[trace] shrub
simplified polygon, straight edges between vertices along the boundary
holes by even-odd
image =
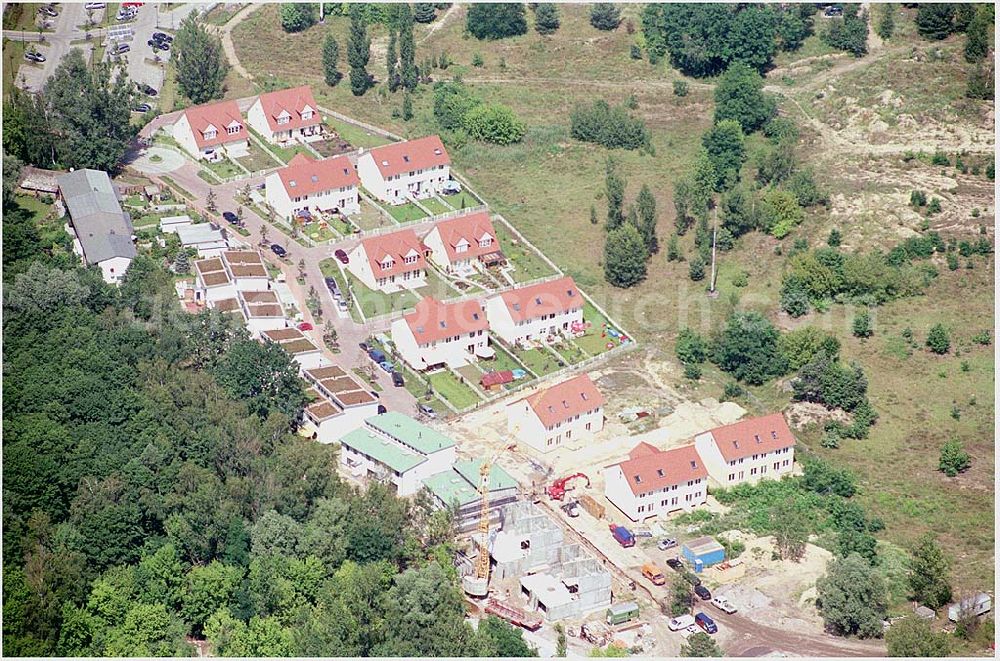
[[[539,3],[536,7],[534,12],[535,16],[535,29],[539,34],[546,35],[554,33],[560,26],[559,10],[555,4],[551,3]]]
[[[651,148],[650,135],[643,121],[639,118],[634,118],[622,107],[611,107],[604,100],[597,100],[591,107],[576,106],[571,114],[571,136],[578,140],[599,144],[609,149],[620,148],[631,150],[643,148]]]
[[[991,343],[991,330],[984,330],[971,338],[973,343],[979,344],[985,346],[989,346]]]
[[[804,213],[796,197],[788,191],[773,189],[763,195],[764,211],[767,218],[767,225],[771,234],[776,238],[781,239],[788,235],[794,227],[798,225],[804,218]]]
[[[715,99],[716,105],[714,118],[716,123],[730,118],[739,122],[745,133],[749,134],[764,126],[776,113],[776,103],[773,97],[763,92],[764,81],[758,72],[743,63],[737,62],[730,65],[720,78],[715,90]]]
[[[931,159],[931,164],[937,166],[947,166],[951,164],[949,157],[944,153],[937,150],[933,155]]]
[[[748,272],[742,270],[733,277],[731,282],[734,287],[741,288],[748,286],[749,282],[748,278],[749,278]]]
[[[800,317],[808,313],[810,309],[809,291],[804,281],[800,278],[793,276],[786,276],[782,282],[782,287],[780,295],[780,308],[794,318]]]
[[[472,66],[479,68],[483,67],[485,63],[482,55],[478,51],[473,54],[471,62]]]
[[[786,373],[787,363],[778,349],[778,331],[769,320],[755,312],[738,312],[729,317],[726,326],[713,343],[711,350],[711,360],[723,370],[733,374],[736,379],[752,385],[761,385],[768,379]]]
[[[498,145],[507,145],[519,142],[523,139],[526,129],[524,122],[519,119],[509,107],[498,104],[482,104],[468,110],[463,118],[463,126],[471,138]]]
[[[958,270],[959,266],[959,260],[956,254],[952,252],[948,252],[946,256],[946,260],[949,270],[953,271]]]
[[[729,382],[724,385],[723,396],[723,400],[732,400],[741,397],[744,393],[744,389],[735,382]]]
[[[699,364],[704,362],[708,357],[708,345],[704,338],[696,332],[688,328],[682,328],[679,332],[675,347],[676,354],[679,360],[685,364]]]
[[[701,379],[702,374],[702,369],[699,365],[693,364],[686,364],[684,368],[684,377],[690,380],[696,381]]]
[[[599,30],[606,31],[611,31],[617,29],[621,21],[621,15],[620,8],[616,5],[612,3],[593,3],[590,14],[590,21],[591,25]]]
[[[926,342],[926,346],[935,354],[942,355],[948,352],[950,348],[950,336],[947,330],[943,325],[939,323],[932,327],[929,332]]]
[[[971,465],[971,457],[964,449],[960,441],[956,437],[944,443],[941,448],[939,463],[939,470],[943,472],[950,477],[954,477],[968,469]]]
[[[525,34],[527,30],[524,5],[519,3],[473,3],[468,8],[466,25],[469,32],[478,39],[482,40],[486,39],[495,40]]]
[[[641,47],[637,44],[630,44],[630,55],[631,59],[638,60],[642,60],[642,51]]]
[[[705,263],[700,254],[690,261],[689,266],[689,276],[691,280],[696,282],[704,279],[705,275]]]
[[[930,215],[936,214],[941,212],[941,203],[939,199],[935,197],[931,199],[927,207],[927,213]]]
[[[910,205],[914,207],[923,207],[927,205],[927,200],[925,192],[921,190],[912,190],[910,197]]]
[[[856,57],[860,57],[867,53],[867,45],[868,29],[867,12],[854,10],[854,13],[850,13],[845,9],[844,17],[830,19],[826,30],[822,33],[821,38],[826,44],[834,48],[851,53]]]
[[[869,310],[863,310],[856,315],[853,321],[852,328],[853,335],[860,338],[867,338],[872,336],[874,332],[873,327],[873,322]]]
[[[827,244],[831,247],[835,248],[841,246],[842,236],[840,230],[836,228],[831,229],[831,230],[827,240]]]
[[[688,95],[689,89],[689,85],[686,81],[680,80],[676,80],[672,82],[673,95],[680,97],[684,97]]]
[[[440,128],[451,131],[463,128],[464,117],[474,107],[482,103],[465,85],[459,82],[439,82],[434,85],[434,105],[433,110],[435,118]]]
[[[288,33],[300,32],[310,27],[315,24],[318,16],[317,7],[316,3],[282,3],[279,10],[282,29]]]

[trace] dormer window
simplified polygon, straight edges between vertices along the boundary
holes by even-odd
[[[233,135],[239,133],[241,129],[241,125],[237,124],[232,124],[226,128],[229,135]]]
[[[659,477],[663,477],[665,476],[664,471],[662,468],[661,469],[657,469],[657,474]]]
[[[394,261],[391,257],[387,256],[381,263],[382,269],[389,269],[393,267]]]
[[[463,241],[463,242],[455,246],[455,249],[456,253],[462,253],[466,252],[468,248],[468,244],[467,243]]]
[[[492,243],[492,237],[487,235],[482,238],[479,242],[479,246],[483,248],[488,248]]]
[[[314,112],[311,108],[306,108],[302,111],[301,115],[303,119],[309,119],[313,116]]]
[[[211,140],[217,137],[217,132],[215,128],[211,127],[204,132],[204,138],[207,140]]]
[[[290,119],[290,117],[286,116],[282,116],[277,119],[277,124],[282,125],[289,123]]]
[[[634,480],[636,484],[640,484],[641,482],[641,477],[638,475],[634,475]]]

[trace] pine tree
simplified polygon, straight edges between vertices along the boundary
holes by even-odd
[[[675,261],[679,261],[681,256],[679,246],[679,240],[677,234],[672,234],[668,242],[667,249],[667,260],[670,262]]]
[[[324,39],[322,53],[322,59],[324,71],[324,78],[327,85],[333,86],[337,84],[341,78],[341,74],[338,69],[339,53],[339,45],[332,33],[327,33]]]
[[[399,58],[397,52],[397,33],[394,27],[390,27],[390,31],[386,57],[387,77],[387,82],[390,92],[395,92],[399,87],[401,83],[401,79],[399,71]]]
[[[402,110],[402,119],[405,121],[410,121],[413,117],[413,113],[411,93],[407,92],[404,97],[403,101]]]
[[[399,47],[400,67],[400,72],[402,84],[407,90],[414,90],[418,82],[418,74],[415,62],[415,45],[413,31],[414,19],[408,4],[400,4],[398,8]]]
[[[606,161],[606,195],[608,204],[606,228],[609,232],[619,227],[624,221],[624,200],[626,183],[617,170],[617,162],[609,156]]]
[[[362,6],[358,4],[350,4],[350,13],[351,24],[348,42],[348,62],[350,66],[350,78],[352,93],[356,96],[362,96],[370,87],[370,78],[366,67],[370,58],[370,42],[366,29]]]
[[[174,271],[178,274],[189,274],[190,266],[189,258],[184,248],[181,248],[174,261]]]
[[[592,26],[600,30],[609,31],[617,29],[621,21],[621,13],[620,8],[613,3],[593,3],[590,15],[590,22]]]
[[[199,21],[196,12],[184,19],[177,33],[173,47],[178,90],[195,104],[201,104],[214,99],[221,98],[223,94],[223,85],[228,69],[219,37],[209,34],[205,28]]]
[[[535,10],[535,28],[538,33],[544,35],[548,35],[557,31],[560,26],[560,20],[558,8],[554,3],[539,3]]]
[[[426,24],[434,21],[436,17],[436,11],[433,3],[415,3],[414,8],[414,20],[419,23]]]
[[[888,39],[892,37],[895,27],[895,22],[896,6],[890,3],[882,6],[881,11],[881,17],[878,25],[876,29],[877,35],[883,39]]]
[[[646,248],[638,231],[631,223],[623,223],[619,227],[608,232],[605,245],[604,258],[605,279],[615,287],[626,288],[633,286],[646,277]]]
[[[951,588],[948,582],[949,562],[938,545],[932,534],[928,533],[921,538],[913,552],[909,565],[909,583],[913,598],[917,601],[931,608],[935,609],[947,603],[951,598]]]
[[[966,31],[966,42],[964,50],[965,59],[970,63],[974,63],[983,59],[988,54],[990,43],[990,36],[993,32],[993,13],[989,4],[978,5],[975,14]]]
[[[656,209],[656,200],[648,186],[644,184],[641,189],[637,198],[636,204],[638,217],[638,227],[645,243],[650,254],[657,252],[658,248],[658,244],[656,234],[657,214]]]

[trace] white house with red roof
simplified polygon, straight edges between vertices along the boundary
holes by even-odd
[[[567,276],[557,279],[504,292],[487,300],[486,307],[491,329],[505,341],[511,344],[524,344],[531,341],[543,340],[549,336],[570,331],[573,324],[583,322],[584,299],[572,278]]]
[[[304,141],[308,138],[318,137],[322,132],[322,119],[309,85],[299,87],[261,94],[249,109],[247,116],[250,126],[269,142],[279,144],[294,141]]]
[[[346,268],[370,288],[388,293],[392,293],[404,288],[413,289],[425,286],[428,250],[412,229],[406,229],[387,234],[366,238],[348,254],[349,261]]]
[[[795,439],[781,412],[744,420],[704,432],[695,437],[695,445],[705,464],[713,481],[724,488],[744,483],[755,483],[762,479],[779,479],[793,470]]]
[[[363,186],[378,199],[391,204],[403,204],[414,198],[427,198],[439,193],[450,177],[450,158],[441,140],[436,134],[419,139],[390,144],[372,149],[359,157],[357,169]]]
[[[281,218],[290,219],[300,211],[336,212],[346,216],[360,212],[358,186],[360,182],[354,167],[345,156],[317,160],[303,154],[299,154],[292,158],[288,165],[268,175],[265,180],[265,196],[267,202]]]
[[[650,444],[644,442],[637,445],[629,454],[628,460],[606,467],[604,471],[606,497],[630,519],[637,522],[653,516],[663,515],[678,510],[689,510],[706,503],[709,472],[693,444],[667,450],[661,450]]]
[[[248,132],[236,101],[230,100],[186,108],[172,128],[173,138],[196,159],[220,160],[226,154],[235,157],[247,155],[248,146]]]
[[[479,265],[490,266],[502,262],[504,258],[497,236],[488,212],[481,211],[438,222],[424,238],[424,242],[431,251],[431,259],[446,272],[467,276],[475,273]]]
[[[604,419],[603,409],[604,397],[585,373],[545,389],[540,390],[507,406],[508,432],[515,436],[518,440],[544,453],[580,439],[588,439],[603,429]]]
[[[478,356],[487,357],[493,354],[489,344],[489,327],[485,312],[478,301],[472,300],[454,303],[444,303],[431,297],[424,297],[415,307],[413,311],[394,321],[391,326],[391,336],[396,348],[405,362],[415,369],[421,371],[446,365],[456,369],[476,360]]]

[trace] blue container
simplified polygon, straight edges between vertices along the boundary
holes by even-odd
[[[696,573],[700,573],[705,568],[725,561],[725,550],[723,546],[710,537],[703,537],[687,542],[682,545],[681,552],[684,557],[693,567]]]

